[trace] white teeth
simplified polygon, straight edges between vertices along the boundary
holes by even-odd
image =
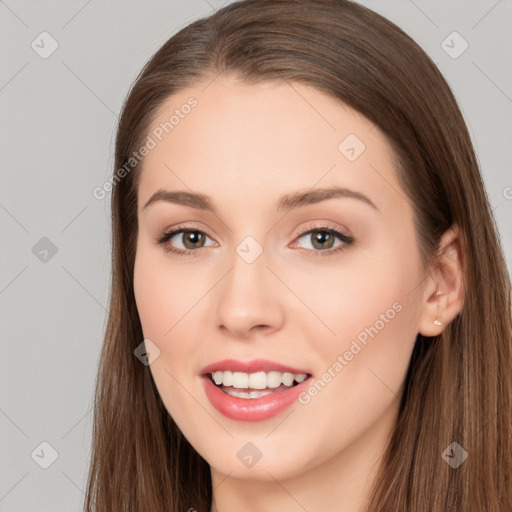
[[[291,386],[293,383],[294,379],[294,375],[291,373],[285,372],[287,373],[283,373],[282,378],[282,383],[287,386]]]
[[[280,386],[281,384],[281,376],[282,376],[281,372],[276,371],[272,371],[267,374],[267,387],[272,388],[276,388]]]
[[[247,389],[249,386],[249,376],[247,373],[237,372],[233,372],[232,385],[233,387],[241,389]]]
[[[223,374],[222,381],[222,383],[226,386],[232,386],[233,374],[231,371],[226,371],[224,372],[218,372]]]
[[[248,387],[251,388],[261,390],[261,389],[265,389],[267,386],[267,380],[265,372],[256,372],[258,373],[253,373],[249,374],[248,379]]]
[[[213,381],[219,386],[232,387],[238,389],[246,389],[251,388],[255,390],[264,390],[268,388],[277,388],[283,384],[288,387],[292,386],[294,382],[301,383],[307,378],[307,373],[295,374],[287,372],[271,371],[267,373],[262,371],[249,374],[241,372],[217,371],[212,374]],[[251,392],[256,393],[256,391]]]
[[[226,389],[226,393],[232,396],[238,397],[239,398],[250,399],[259,398],[267,395],[272,393],[273,392],[269,390],[265,391],[252,391],[250,392],[237,390],[233,388],[231,389]]]

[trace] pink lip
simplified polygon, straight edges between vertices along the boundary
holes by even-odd
[[[257,359],[249,361],[243,361],[231,359],[227,359],[205,366],[200,372],[207,397],[213,406],[220,412],[228,418],[241,421],[261,421],[272,417],[280,413],[297,400],[299,394],[307,388],[311,382],[311,372],[264,359]],[[266,396],[254,399],[247,399],[235,397],[227,394],[214,384],[209,375],[217,371],[227,371],[249,373],[255,373],[261,371],[269,372],[273,371],[286,372],[296,374],[308,374],[308,378],[296,385],[287,389],[275,391]]]
[[[276,391],[264,397],[252,399],[247,399],[235,397],[227,394],[215,385],[208,375],[202,377],[205,392],[210,402],[217,410],[230,419],[242,421],[259,421],[268,419],[282,412],[297,400],[299,394],[305,390],[311,383],[311,377],[296,385],[285,390]]]
[[[204,375],[218,371],[234,371],[246,373],[255,373],[261,371],[268,372],[272,371],[287,372],[297,374],[305,373],[308,374],[312,374],[309,371],[288,366],[279,363],[264,359],[257,359],[246,362],[232,359],[225,359],[227,360],[218,361],[206,366],[201,370],[200,375]]]

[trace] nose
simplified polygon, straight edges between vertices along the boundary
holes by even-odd
[[[232,267],[216,289],[216,315],[218,328],[233,337],[247,339],[256,334],[267,335],[282,328],[285,315],[282,301],[278,295],[282,292],[279,281],[266,265],[265,252],[250,264],[236,254],[233,260]]]

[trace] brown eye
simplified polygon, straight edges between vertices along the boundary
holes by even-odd
[[[346,235],[344,233],[333,228],[320,226],[315,228],[302,231],[297,239],[300,250],[309,256],[325,256],[337,254],[354,243],[356,241],[352,236]],[[293,246],[298,246],[296,241]],[[305,241],[300,242],[303,238]]]
[[[333,248],[334,243],[334,235],[326,230],[315,230],[310,232],[313,247],[320,250]]]
[[[204,234],[199,231],[182,231],[182,243],[186,249],[194,249],[203,246],[205,239]]]
[[[177,254],[199,254],[201,248],[216,245],[214,241],[207,235],[203,232],[197,229],[176,228],[175,230],[165,233],[159,238],[157,239],[157,243],[163,246],[166,251]]]

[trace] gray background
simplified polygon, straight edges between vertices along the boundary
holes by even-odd
[[[122,101],[143,64],[173,33],[198,17],[207,15],[223,3],[210,0],[150,2],[108,2],[99,0],[56,2],[0,1],[1,64],[0,69],[0,133],[1,161],[0,220],[3,240],[0,279],[1,334],[0,457],[0,511],[79,511],[83,501],[90,446],[92,393],[105,324],[110,275],[109,197],[96,201],[91,190],[103,184],[111,172],[115,128]],[[512,165],[511,143],[512,81],[510,66],[512,51],[512,2],[508,0],[451,1],[369,0],[361,2],[398,24],[418,42],[434,60],[455,92],[469,127],[511,269]],[[51,41],[37,37],[45,30],[58,42],[58,49],[45,60],[31,47],[33,41],[49,50]],[[464,41],[448,36],[455,30],[470,44],[467,50],[455,59]],[[39,466],[52,461],[52,449],[41,443],[46,440],[59,455],[46,470]]]

